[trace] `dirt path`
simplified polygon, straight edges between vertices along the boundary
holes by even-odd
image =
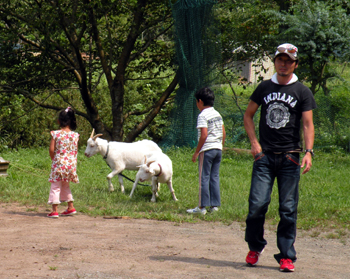
[[[296,245],[298,259],[295,273],[282,273],[278,271],[278,266],[273,257],[277,250],[275,243],[275,232],[266,231],[266,238],[269,243],[263,254],[258,267],[247,267],[244,261],[248,248],[244,240],[244,229],[241,223],[234,223],[229,226],[215,223],[181,224],[148,220],[92,218],[79,213],[72,217],[61,217],[57,219],[46,218],[46,212],[39,213],[11,204],[0,204],[0,257],[0,278],[115,278],[254,278],[350,278],[350,258],[349,239],[333,240],[304,236],[300,232]]]

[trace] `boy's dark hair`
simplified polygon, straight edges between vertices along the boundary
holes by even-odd
[[[75,130],[77,127],[75,113],[73,109],[69,107],[66,109],[61,110],[58,116],[60,127],[65,127],[70,126],[68,127],[72,130]]]
[[[214,106],[214,102],[215,98],[214,92],[208,87],[204,87],[200,89],[195,93],[195,97],[197,101],[202,100],[204,106]]]

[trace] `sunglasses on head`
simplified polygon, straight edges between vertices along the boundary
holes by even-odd
[[[277,49],[280,53],[284,53],[286,50],[288,53],[292,53],[293,54],[297,52],[298,51],[297,47],[289,46],[290,47],[285,48],[287,47],[278,47]]]

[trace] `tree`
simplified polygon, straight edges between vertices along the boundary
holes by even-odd
[[[321,87],[326,95],[328,93],[327,80],[337,75],[328,67],[330,62],[334,61],[341,62],[348,61],[350,56],[350,17],[346,10],[346,6],[342,5],[342,1],[318,1],[302,0],[291,6],[291,10],[287,12],[282,12],[278,14],[279,22],[288,28],[280,34],[280,42],[289,42],[298,46],[301,62],[298,69],[298,75],[299,79],[309,81],[311,91],[315,94]]]
[[[272,58],[277,44],[288,42],[298,45],[300,56],[300,64],[298,70],[298,78],[310,82],[310,88],[314,94],[321,88],[328,94],[327,81],[331,78],[336,77],[336,73],[329,67],[329,62],[335,61],[340,62],[348,61],[350,53],[350,18],[349,14],[350,4],[343,0],[326,0],[322,1],[302,0],[293,1],[289,0],[267,1],[261,0],[243,1],[238,0],[234,1],[222,1],[221,22],[223,33],[223,44],[224,62],[229,64],[230,60],[252,60],[267,54]],[[229,25],[234,26],[234,31],[229,32]]]
[[[217,9],[218,17],[220,21],[221,31],[222,35],[221,35],[223,50],[223,63],[226,64],[236,60],[247,60],[252,61],[262,56],[270,49],[273,44],[271,34],[275,34],[279,31],[276,27],[276,19],[264,15],[263,11],[273,9],[277,11],[278,7],[275,1],[257,0],[251,0],[247,1],[239,0],[231,1],[222,1]]]
[[[0,35],[2,39],[0,50],[0,70],[2,77],[0,83],[3,93],[21,95],[42,107],[54,110],[60,110],[68,105],[74,108],[80,116],[84,117],[98,133],[102,133],[106,139],[132,141],[151,123],[177,85],[177,77],[171,65],[173,57],[173,46],[171,38],[172,22],[170,8],[164,1],[150,0],[60,0],[43,1],[32,0],[3,0],[0,4]],[[151,96],[145,96],[134,110],[125,110],[125,103],[133,101],[126,91],[127,85],[136,80],[151,80],[165,78],[171,79],[166,88],[162,88],[162,93],[153,88]],[[142,119],[125,134],[124,127],[128,120],[137,115],[143,115]],[[102,97],[107,98],[108,93],[110,112],[105,112],[106,108],[98,102]],[[105,87],[100,86],[103,82],[107,83]]]

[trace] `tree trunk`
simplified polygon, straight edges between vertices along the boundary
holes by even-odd
[[[176,74],[173,80],[168,87],[163,93],[159,100],[154,104],[153,108],[143,121],[134,127],[125,138],[125,142],[131,142],[135,140],[137,136],[141,134],[144,129],[148,126],[157,115],[167,99],[170,95],[175,89],[177,84],[178,84],[178,74]]]
[[[119,60],[118,64],[115,78],[112,85],[110,89],[110,96],[111,94],[113,121],[112,136],[112,140],[123,141],[123,126],[124,120],[123,116],[124,94],[125,73],[129,60],[132,51],[137,38],[141,32],[140,27],[144,19],[144,9],[146,5],[147,1],[145,0],[139,0],[137,7],[134,12],[134,25],[132,26]]]

